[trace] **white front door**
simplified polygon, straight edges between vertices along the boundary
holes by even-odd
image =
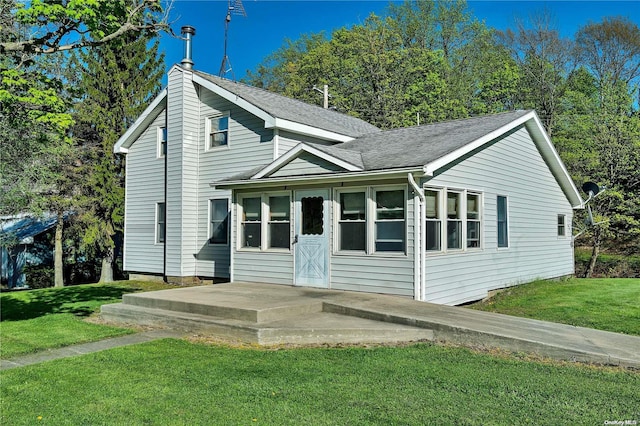
[[[294,285],[329,288],[329,191],[324,189],[314,190],[296,191],[295,198],[294,253],[295,272],[294,277]]]

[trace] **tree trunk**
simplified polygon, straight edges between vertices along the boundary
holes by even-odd
[[[63,259],[63,248],[62,244],[64,221],[64,217],[62,212],[58,212],[55,233],[54,260],[54,287],[64,287]]]
[[[599,250],[601,242],[601,237],[599,229],[596,228],[594,231],[593,246],[592,253],[589,262],[587,270],[585,272],[584,278],[591,278],[594,271],[597,259],[599,254]]]
[[[99,282],[114,282],[113,273],[114,249],[109,248],[102,259],[101,275]]]

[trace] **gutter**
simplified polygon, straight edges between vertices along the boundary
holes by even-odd
[[[418,214],[414,214],[414,229],[419,230],[419,234],[414,230],[414,300],[424,301],[424,291],[426,282],[425,278],[426,262],[426,252],[425,248],[426,234],[426,227],[423,222],[425,203],[426,201],[423,189],[418,186],[412,174],[408,173],[407,177],[409,183],[413,188],[419,201],[417,211]],[[415,237],[417,234],[419,238]],[[415,243],[417,239],[418,244]]]

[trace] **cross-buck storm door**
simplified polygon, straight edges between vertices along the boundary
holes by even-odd
[[[329,277],[329,190],[314,190],[297,191],[295,197],[295,222],[293,247],[295,268],[294,283],[301,286],[328,287]]]

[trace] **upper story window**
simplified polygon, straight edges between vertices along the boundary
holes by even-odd
[[[229,131],[229,113],[221,115],[207,118],[207,127],[206,131],[207,135],[207,149],[211,149],[228,145]]]
[[[229,216],[228,199],[214,199],[210,200],[210,233],[209,244],[228,244],[228,230]]]
[[[166,156],[167,148],[167,127],[159,127],[157,134],[157,157],[162,158]]]
[[[508,247],[508,211],[507,196],[497,196],[497,238],[498,240],[497,245],[501,248]]]

